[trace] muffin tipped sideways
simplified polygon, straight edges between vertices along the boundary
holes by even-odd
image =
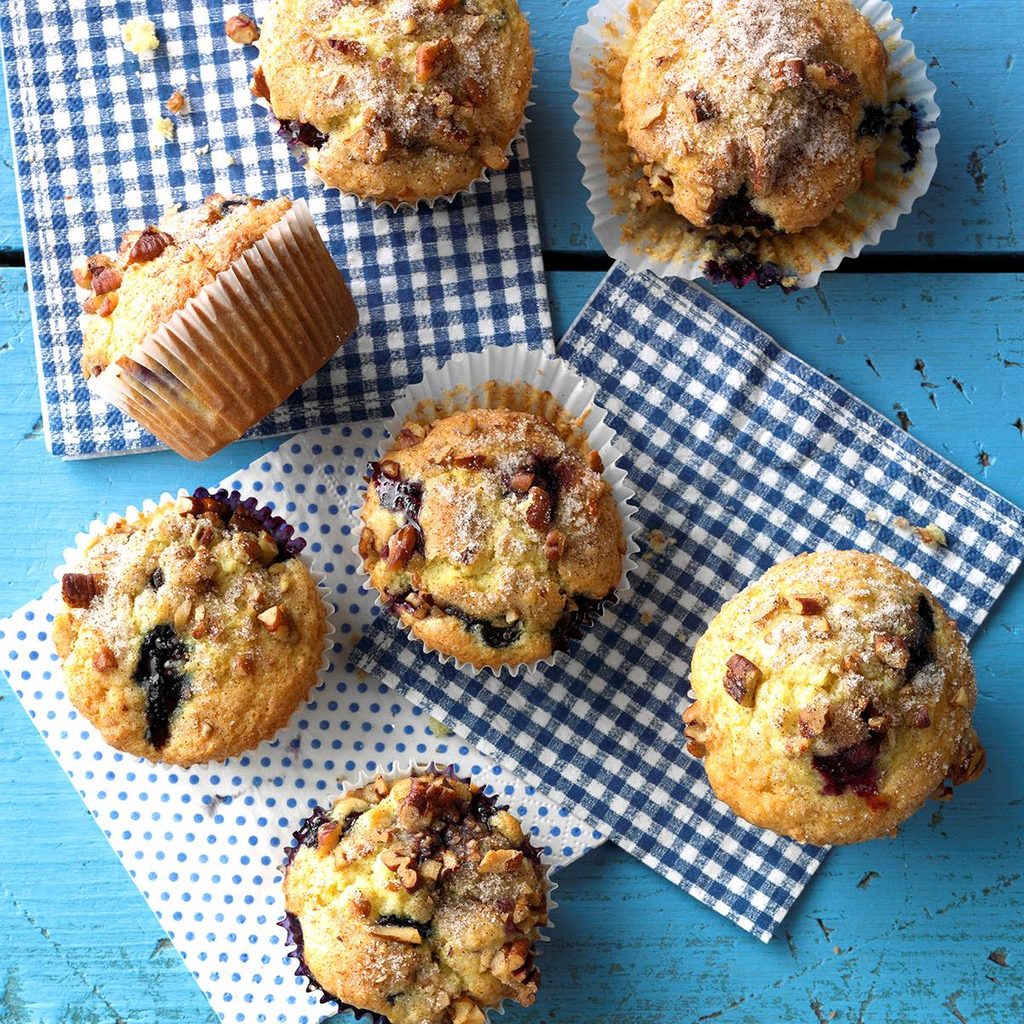
[[[955,785],[975,780],[984,768],[984,751],[971,724],[976,697],[975,677],[966,645],[954,622],[927,588],[883,557],[849,550],[804,554],[779,564],[725,604],[695,647],[690,682],[696,699],[684,713],[689,752],[702,758],[714,793],[744,819],[806,843],[824,844],[853,843],[892,833],[949,780]]]
[[[394,1024],[484,1024],[487,1012],[509,998],[527,1007],[535,1001],[540,977],[535,962],[535,943],[547,921],[547,890],[544,867],[517,819],[471,783],[459,779],[449,770],[429,768],[392,780],[381,777],[340,797],[330,809],[317,808],[295,834],[296,845],[287,851],[284,884],[287,930],[298,972],[344,1006],[371,1011],[376,1021]]]

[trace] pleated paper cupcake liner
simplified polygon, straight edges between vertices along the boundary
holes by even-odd
[[[296,961],[295,976],[306,981],[306,992],[320,992],[321,1004],[335,1003],[338,1012],[350,1014],[355,1020],[369,1024],[390,1024],[387,1018],[377,1012],[352,1005],[327,992],[316,979],[305,962],[301,926],[295,916],[288,912],[278,923],[286,933],[287,956]],[[338,800],[362,788],[380,776],[390,783],[415,774],[420,774],[431,769],[455,772],[449,765],[409,763],[391,763],[386,769],[373,773],[360,771],[355,781],[343,784]],[[538,932],[536,943],[550,942],[551,916],[558,905],[551,894],[559,887],[550,879],[550,868],[540,860],[540,852],[531,843],[531,848],[544,869],[543,878],[547,907],[547,922]],[[317,807],[301,822],[298,830],[293,835],[294,844],[284,849],[284,864],[286,870],[304,837],[304,829],[320,814],[326,815],[329,808]],[[495,1006],[485,1011],[485,1020],[489,1021],[492,1013],[503,1015],[510,1000],[507,996]],[[508,809],[496,798],[491,798],[494,811]],[[469,784],[474,780],[456,775],[462,781]]]
[[[640,210],[633,201],[641,171],[621,125],[620,82],[634,40],[660,0],[599,0],[575,34],[570,55],[577,119],[575,128],[595,233],[608,255],[632,269],[689,280],[705,277],[715,283],[778,285],[786,290],[815,287],[821,275],[875,243],[925,194],[936,171],[939,109],[934,101],[935,89],[893,9],[886,0],[852,0],[879,35],[889,54],[887,80],[890,105],[885,114],[888,127],[875,156],[875,176],[819,225],[794,234],[774,233],[738,238],[717,235],[692,226],[666,203]]]
[[[580,452],[596,451],[604,467],[603,474],[617,506],[625,541],[622,574],[610,597],[603,601],[597,620],[605,619],[608,604],[626,601],[631,587],[629,576],[634,569],[639,548],[635,538],[639,528],[625,469],[619,463],[622,457],[604,412],[593,404],[596,387],[574,371],[568,363],[522,344],[502,347],[491,346],[479,352],[460,355],[424,373],[423,381],[409,387],[404,396],[393,405],[393,416],[385,425],[391,439],[395,438],[409,419],[425,424],[463,409],[479,408],[503,408],[540,415],[554,425],[564,439]],[[406,627],[411,642],[421,644],[425,655],[432,652],[444,663],[450,661],[469,674],[476,675],[482,670],[428,645]],[[557,650],[545,658],[489,670],[500,674],[506,672],[515,677],[522,671],[554,663],[561,652]],[[353,533],[357,539],[353,549],[358,555],[358,538],[362,528],[357,509]],[[365,589],[371,589],[367,567],[361,558]],[[377,461],[387,454],[391,441],[378,448]],[[386,611],[387,601],[378,592],[377,605]]]
[[[287,722],[271,734],[261,738],[259,743],[263,743],[292,728],[314,692],[321,688],[331,667],[330,656],[333,650],[335,626],[332,620],[336,607],[329,598],[330,589],[326,575],[301,554],[306,542],[293,537],[294,529],[265,506],[260,507],[254,498],[243,499],[238,492],[212,491],[200,488],[191,494],[222,499],[245,510],[249,516],[257,520],[291,556],[302,560],[315,583],[324,613],[324,633],[321,659],[315,679],[304,698],[298,701]],[[129,505],[123,514],[111,513],[106,517],[93,520],[86,530],[75,535],[73,546],[63,549],[63,563],[54,570],[54,577],[59,584],[65,574],[75,572],[96,540],[121,523],[134,523],[153,514],[160,507],[192,495],[183,488],[175,495],[164,491],[157,500],[145,499],[140,506]],[[177,771],[180,767],[168,762],[154,761],[148,763],[168,771]],[[228,764],[230,757],[202,763]]]
[[[314,374],[338,351],[358,325],[358,314],[348,287],[322,240],[305,202],[299,199],[269,231],[128,354],[88,381],[95,393],[129,415],[177,453],[194,460],[206,458],[233,441],[258,422]]]

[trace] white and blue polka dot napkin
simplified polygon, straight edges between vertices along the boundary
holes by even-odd
[[[357,558],[352,552],[349,507],[357,502],[364,467],[385,434],[379,422],[314,429],[296,438],[221,484],[271,503],[307,539],[309,556],[326,577],[336,630],[330,667],[309,701],[277,736],[243,757],[185,770],[159,766],[111,750],[67,700],[50,633],[60,603],[58,586],[0,623],[0,664],[14,691],[219,1015],[227,1022],[305,1024],[328,1013],[295,977],[283,943],[280,863],[293,831],[314,806],[330,801],[344,781],[392,764],[445,762],[485,786],[522,819],[552,866],[565,865],[604,840],[601,833],[428,717],[426,713],[349,662],[352,645],[376,614],[373,597],[361,589]]]
[[[90,394],[80,374],[79,302],[69,270],[83,255],[115,249],[124,230],[157,220],[170,203],[196,204],[212,191],[305,197],[335,259],[348,279],[360,311],[360,328],[332,361],[250,432],[252,436],[270,436],[325,424],[387,415],[392,398],[420,374],[424,362],[489,344],[552,343],[526,139],[519,142],[510,167],[454,202],[398,213],[378,210],[312,184],[278,137],[265,110],[254,103],[248,85],[257,50],[232,44],[224,34],[225,19],[239,12],[235,0],[196,4],[179,0],[147,5],[141,0],[23,0],[0,4],[0,24],[28,263],[46,440],[54,455],[83,457],[150,449],[159,443],[132,420]],[[130,17],[146,14],[156,22],[160,47],[152,56],[137,58],[123,48],[120,28]],[[188,113],[176,118],[174,141],[154,140],[153,124],[175,88],[188,97]],[[252,5],[260,18],[266,1]]]
[[[639,509],[641,553],[627,599],[612,607],[580,646],[553,666],[512,679],[469,675],[429,657],[392,622],[381,617],[356,648],[355,663],[380,678],[704,903],[764,940],[768,939],[822,860],[825,851],[802,846],[738,820],[710,791],[700,763],[685,754],[680,715],[687,702],[691,647],[724,601],[783,557],[810,549],[855,547],[880,553],[910,569],[950,610],[971,637],[1024,558],[1024,513],[922,445],[707,294],[690,285],[634,274],[615,266],[562,342],[558,354],[598,386],[596,404],[607,411]],[[934,549],[921,543],[910,524],[942,527],[949,546]]]

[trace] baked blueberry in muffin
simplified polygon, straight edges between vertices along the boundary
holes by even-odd
[[[870,23],[846,0],[663,0],[640,32],[622,77],[624,128],[644,170],[641,199],[647,204],[666,202],[695,226],[729,231],[797,231],[819,224],[872,177],[880,133],[870,122],[887,103],[887,52]]]
[[[367,1010],[391,1024],[482,1024],[487,1010],[510,998],[525,1006],[534,1003],[540,976],[534,961],[534,944],[548,919],[544,868],[516,818],[473,785],[439,769],[430,768],[393,781],[382,778],[342,796],[330,809],[317,808],[295,834],[296,845],[287,851],[284,884],[287,929],[299,967],[296,971],[344,1006]]]
[[[530,87],[533,58],[528,25],[514,0],[375,0],[371,3],[325,3],[321,0],[272,0],[263,22],[260,40],[261,64],[254,75],[253,92],[267,100],[291,148],[301,151],[310,168],[328,185],[364,198],[395,204],[452,195],[468,186],[486,168],[500,171],[507,166],[506,150],[521,125]]]
[[[192,496],[165,503],[132,522],[121,519],[90,541],[77,565],[61,579],[63,607],[54,624],[54,639],[63,667],[69,698],[113,747],[148,759],[184,765],[226,758],[248,750],[283,726],[314,684],[323,654],[326,615],[315,582],[298,554],[304,544],[283,521],[234,493],[199,490]]]
[[[387,456],[371,465],[359,548],[372,585],[411,632],[430,647],[478,668],[533,663],[562,648],[591,624],[621,579],[625,544],[621,520],[597,453],[580,451],[538,414],[498,409],[461,411],[429,424],[407,423]]]
[[[984,751],[971,724],[977,689],[970,657],[957,627],[933,595],[910,575],[881,556],[850,551],[828,551],[802,555],[777,565],[726,604],[699,641],[693,655],[691,684],[696,700],[684,713],[689,752],[703,759],[712,789],[743,818],[801,841],[819,844],[852,843],[892,833],[949,779],[955,785],[975,779],[984,768]]]

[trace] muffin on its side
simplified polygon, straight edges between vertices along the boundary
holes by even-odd
[[[345,1006],[369,1010],[393,1024],[483,1024],[486,1012],[508,997],[527,1007],[534,1002],[540,975],[534,963],[534,945],[548,917],[544,869],[517,819],[474,786],[446,771],[430,768],[392,782],[382,777],[339,798],[329,811],[318,807],[295,834],[296,845],[287,851],[284,884],[286,913],[285,924],[301,974]]]
[[[577,450],[541,415],[504,409],[477,409],[458,412],[427,425],[408,422],[389,453],[371,467],[370,481],[362,512],[361,553],[373,587],[414,636],[436,650],[478,668],[512,666],[547,658],[590,625],[621,580],[625,547],[622,522],[597,453]]]
[[[383,0],[370,4],[325,4],[318,0],[272,0],[264,19],[260,39],[261,64],[254,75],[253,92],[269,103],[284,136],[326,184],[359,197],[396,204],[449,197],[469,186],[485,169],[500,170],[507,166],[506,149],[520,128],[531,83],[533,59],[527,23],[515,0]]]
[[[871,178],[887,101],[887,51],[867,19],[845,0],[663,0],[639,34],[622,76],[622,104],[626,134],[644,169],[642,199],[647,203],[667,202],[693,225],[709,229],[795,232],[819,224]]]
[[[267,202],[253,197],[211,195],[201,207],[164,216],[159,225],[125,233],[118,253],[94,255],[74,271],[75,281],[90,293],[84,302],[82,372],[95,392],[133,417],[174,450],[190,458],[204,458],[240,436],[326,363],[353,331],[359,319],[349,290],[322,241],[305,204],[282,197]]]
[[[697,700],[684,713],[689,752],[703,759],[712,789],[742,818],[807,843],[840,845],[891,834],[949,779],[956,785],[975,779],[984,767],[984,752],[971,724],[977,689],[970,657],[957,627],[928,589],[883,557],[849,550],[804,554],[777,565],[726,604],[696,644],[690,683]]]
[[[71,702],[116,749],[150,759],[184,766],[233,756],[252,748],[282,727],[313,685],[322,660],[326,624],[325,612],[315,581],[298,555],[304,545],[281,520],[234,493],[200,491],[193,496],[166,503],[130,522],[122,519],[89,541],[78,564],[62,578],[63,607],[52,630]]]

